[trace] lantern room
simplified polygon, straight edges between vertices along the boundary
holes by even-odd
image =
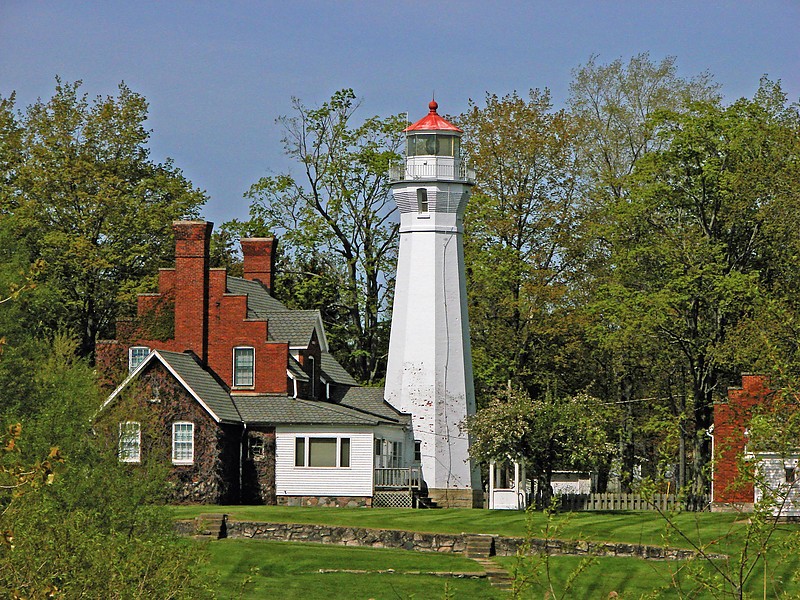
[[[407,137],[405,168],[391,169],[390,180],[397,181],[409,179],[420,180],[435,180],[466,181],[470,178],[466,170],[465,163],[461,157],[461,140],[462,130],[438,115],[438,104],[433,100],[429,104],[429,114],[405,129]]]

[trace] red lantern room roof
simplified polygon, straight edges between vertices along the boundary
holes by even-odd
[[[434,99],[429,104],[429,114],[424,117],[413,124],[404,129],[405,132],[418,131],[449,131],[462,133],[462,130],[441,117],[437,114],[438,105]]]

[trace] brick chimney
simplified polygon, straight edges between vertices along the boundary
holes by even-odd
[[[244,258],[244,278],[249,280],[260,281],[271,292],[273,288],[273,280],[275,257],[275,252],[277,248],[277,241],[274,236],[267,238],[245,238],[241,239],[241,245]]]
[[[182,350],[192,350],[205,364],[207,360],[208,348],[209,254],[210,238],[214,223],[203,221],[175,221],[173,225],[176,246],[175,259],[175,341]]]

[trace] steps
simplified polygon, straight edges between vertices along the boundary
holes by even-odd
[[[436,502],[432,500],[425,494],[418,492],[415,496],[415,504],[416,508],[421,509],[434,509],[439,508]]]
[[[195,533],[194,537],[200,539],[221,539],[227,537],[226,518],[227,515],[219,513],[208,513],[199,515],[195,519]]]
[[[513,587],[513,579],[511,575],[499,565],[489,558],[494,555],[494,536],[490,535],[472,534],[464,534],[466,546],[465,555],[474,560],[483,568],[487,578],[491,585],[498,589],[511,590]]]
[[[465,553],[468,558],[478,559],[480,558],[487,559],[494,554],[494,538],[492,535],[472,534],[464,534],[466,548]]]
[[[483,568],[487,578],[493,588],[507,590],[512,590],[513,586],[513,578],[508,572],[493,561],[487,558],[475,558],[474,560]]]

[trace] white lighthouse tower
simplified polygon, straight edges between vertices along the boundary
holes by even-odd
[[[467,435],[459,427],[467,417],[475,412],[475,402],[466,295],[463,249],[463,215],[473,182],[460,155],[461,130],[438,115],[436,101],[429,103],[429,114],[407,128],[407,155],[404,165],[390,173],[392,193],[401,214],[399,251],[386,381],[386,399],[401,411],[411,413],[416,452],[429,497],[441,506],[479,507],[482,496],[479,473],[468,454],[469,442]]]

